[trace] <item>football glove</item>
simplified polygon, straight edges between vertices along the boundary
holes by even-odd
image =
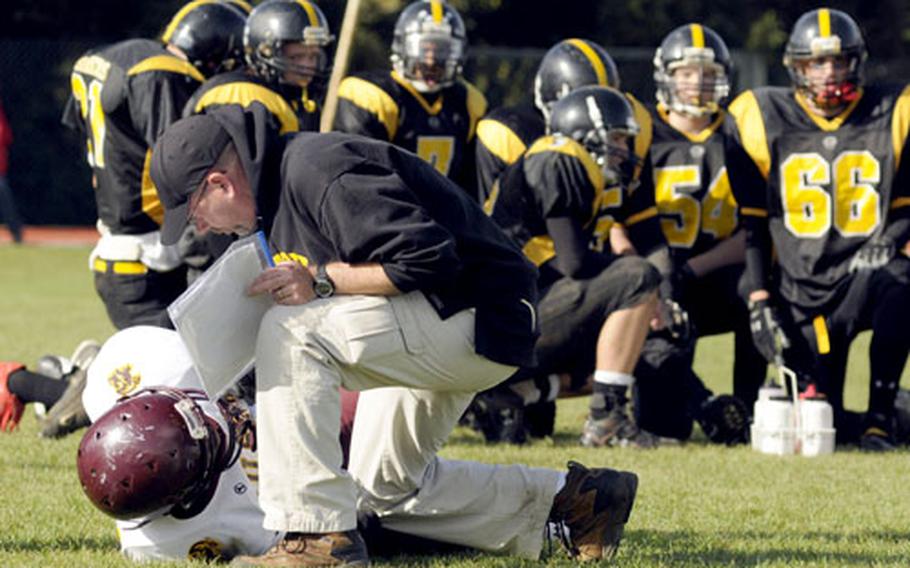
[[[850,261],[848,268],[849,273],[853,273],[861,271],[878,269],[886,264],[892,259],[896,252],[896,247],[894,243],[891,239],[884,237],[877,237],[869,240],[856,252]]]
[[[659,319],[663,326],[661,329],[676,343],[683,344],[687,343],[693,334],[693,327],[690,321],[687,311],[675,301],[668,298],[662,298],[659,303],[658,307],[659,313]]]
[[[750,327],[754,343],[757,349],[769,362],[776,363],[782,360],[783,351],[790,346],[790,342],[783,330],[776,312],[766,299],[749,302],[749,309]]]

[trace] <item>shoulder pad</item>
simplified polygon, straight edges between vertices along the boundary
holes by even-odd
[[[590,154],[581,144],[572,139],[563,136],[553,135],[548,135],[540,138],[531,145],[526,154],[529,159],[538,155],[538,159],[546,159],[555,161],[564,160],[574,160],[581,164],[585,170],[589,179],[596,188],[602,188],[605,183],[603,173]]]
[[[379,85],[371,81],[372,77],[348,76],[339,84],[338,96],[347,100],[371,113],[385,126],[390,140],[394,139],[398,127],[399,107],[390,93]]]

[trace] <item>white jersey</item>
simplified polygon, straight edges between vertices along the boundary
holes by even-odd
[[[216,492],[207,507],[199,515],[181,521],[170,516],[116,522],[122,553],[134,560],[213,559],[219,557],[226,560],[238,555],[260,555],[273,546],[283,534],[262,528],[264,514],[258,504],[258,463],[255,452],[244,446],[239,460],[221,475]],[[149,387],[160,386],[203,390],[183,342],[175,331],[149,326],[136,326],[119,331],[105,343],[89,369],[82,403],[93,422],[114,405],[119,398]],[[212,402],[200,401],[200,408],[226,429],[226,424],[220,410]]]

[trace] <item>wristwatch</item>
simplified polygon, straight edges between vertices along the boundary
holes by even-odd
[[[318,298],[328,298],[334,295],[335,291],[335,284],[328,275],[326,269],[326,265],[318,265],[313,282],[313,291]]]

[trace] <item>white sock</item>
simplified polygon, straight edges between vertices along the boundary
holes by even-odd
[[[561,387],[561,383],[559,374],[552,374],[548,376],[549,388],[550,386],[547,400],[549,402],[555,401],[558,397]]]
[[[632,386],[635,382],[635,377],[629,374],[616,371],[602,370],[596,370],[594,374],[594,381],[602,384],[622,386]]]

